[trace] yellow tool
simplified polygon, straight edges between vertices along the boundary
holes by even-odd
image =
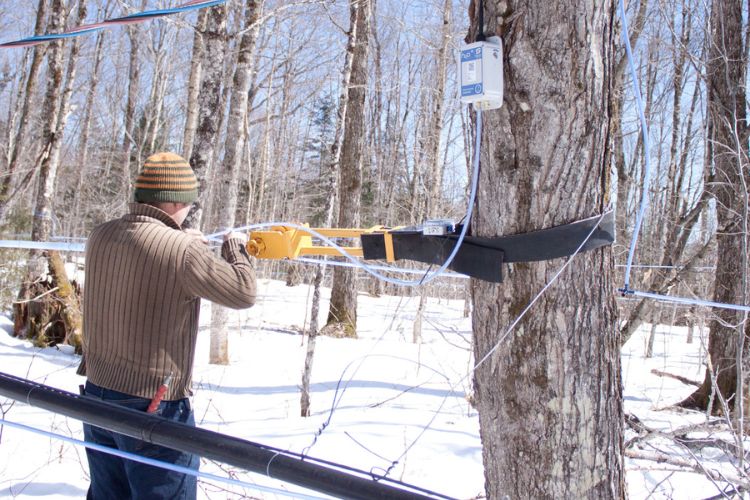
[[[341,256],[340,252],[333,247],[313,245],[312,236],[309,232],[295,227],[279,226],[273,226],[266,230],[250,232],[247,245],[248,253],[260,259],[294,259],[300,256],[312,255],[329,256]],[[310,230],[328,238],[359,238],[362,234],[375,233],[384,233],[386,244],[386,261],[395,262],[392,240],[388,229],[382,226],[374,226],[368,229],[354,228],[311,228]],[[363,247],[341,246],[347,253],[354,256],[363,257]],[[310,227],[304,223],[305,228]]]

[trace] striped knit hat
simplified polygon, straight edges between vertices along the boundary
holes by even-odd
[[[198,181],[188,162],[183,158],[173,153],[164,152],[155,154],[146,159],[142,170],[135,181],[135,201],[143,203],[156,202],[170,202],[191,203],[196,200],[198,192]]]

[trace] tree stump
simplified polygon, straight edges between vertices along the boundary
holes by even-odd
[[[61,344],[72,345],[80,355],[82,347],[82,317],[80,304],[81,293],[80,286],[73,280],[69,280],[65,271],[65,267],[59,253],[50,251],[46,254],[49,270],[46,275],[27,278],[22,284],[17,299],[13,304],[14,336],[31,340],[37,347],[46,347]]]

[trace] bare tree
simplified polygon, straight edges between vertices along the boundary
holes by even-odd
[[[121,172],[122,178],[121,190],[122,202],[126,203],[130,195],[131,171],[131,152],[133,145],[133,136],[135,132],[136,109],[140,87],[141,73],[140,46],[141,28],[137,25],[131,25],[127,27],[130,44],[128,79],[128,93],[124,116],[124,132],[122,144]],[[141,0],[141,11],[146,5],[148,0]]]
[[[644,262],[652,262],[660,265],[637,279],[639,286],[653,293],[667,294],[689,276],[694,266],[705,258],[710,248],[710,240],[693,242],[694,231],[711,198],[711,191],[703,187],[711,183],[710,175],[702,182],[694,183],[692,178],[702,179],[703,157],[694,152],[695,117],[698,112],[698,98],[702,89],[700,73],[696,72],[693,81],[687,82],[693,65],[690,44],[695,29],[693,7],[685,2],[661,5],[663,20],[658,27],[668,26],[671,40],[671,80],[660,74],[658,61],[660,57],[659,32],[651,34],[647,84],[647,118],[658,133],[670,135],[669,139],[657,135],[657,147],[647,153],[656,158],[655,173],[665,172],[665,175],[656,175],[650,183],[637,188],[631,179],[636,160],[643,159],[643,143],[639,136],[630,168],[625,168],[621,140],[615,139],[616,163],[618,167],[618,207],[619,235],[622,241],[630,241],[626,233],[629,200],[648,188],[651,192],[649,231],[644,231],[637,256]],[[632,306],[621,329],[623,344],[636,332],[644,319],[654,315],[655,302],[650,299],[640,299]],[[671,111],[668,105],[656,112],[654,101],[667,103],[671,93]],[[666,96],[654,96],[656,86],[666,87]],[[689,109],[683,110],[682,102],[691,95]],[[636,23],[642,19],[640,7]],[[670,144],[666,151],[660,144]]]
[[[52,235],[53,199],[55,191],[64,131],[69,111],[70,99],[75,80],[77,59],[81,41],[74,39],[71,45],[66,75],[63,74],[64,56],[64,46],[62,41],[53,41],[48,52],[47,88],[44,105],[44,150],[38,170],[37,191],[34,207],[32,229],[32,241],[48,241]],[[70,333],[71,343],[80,346],[81,320],[79,301],[69,281],[59,253],[52,251],[30,251],[27,279],[21,285],[19,297],[26,299],[36,294],[35,284],[45,273],[45,255],[49,272],[63,306],[63,316],[66,328]],[[51,32],[61,32],[65,25],[65,8],[63,0],[54,0],[51,5],[49,28]],[[47,326],[40,319],[49,316],[43,306],[35,310],[27,320],[30,327],[27,334],[33,337],[46,335]],[[76,20],[79,22],[87,16],[85,2],[80,2]]]
[[[210,173],[218,136],[222,112],[220,105],[224,72],[224,57],[227,41],[226,27],[227,19],[227,5],[219,5],[209,9],[206,29],[203,35],[205,50],[202,63],[203,77],[198,98],[198,123],[194,139],[193,147],[190,158],[190,163],[200,183],[200,193],[185,222],[186,227],[200,227],[202,222],[202,215],[208,196],[208,192]]]
[[[183,138],[183,156],[187,157],[191,156],[198,117],[198,98],[202,76],[202,61],[204,50],[204,43],[202,33],[206,28],[207,16],[207,10],[201,10],[198,15],[198,18],[193,37],[193,47],[191,61],[191,67],[188,85],[188,89],[185,124]]]
[[[748,238],[748,137],[745,84],[747,61],[745,47],[748,39],[743,39],[743,4],[738,0],[722,1],[716,0],[711,3],[710,37],[706,67],[708,97],[707,101],[708,131],[710,143],[710,168],[715,180],[710,187],[715,197],[718,228],[716,235],[717,255],[713,300],[722,303],[747,303]],[[745,339],[750,331],[746,313],[727,309],[719,309],[710,324],[709,347],[710,362],[703,384],[681,404],[681,406],[721,411],[720,407],[708,408],[716,391],[737,411],[742,407],[736,402],[745,396],[739,388],[744,385],[742,359],[746,357],[748,344]]]
[[[506,330],[563,265],[563,260],[513,265],[502,285],[473,280],[475,357],[478,363],[474,381],[479,414],[487,493],[490,498],[625,498],[622,446],[623,418],[619,348],[615,319],[611,250],[604,249],[576,256],[510,332]],[[609,205],[610,168],[609,125],[615,31],[612,24],[615,13],[613,1],[544,0],[528,2],[485,0],[486,33],[503,36],[506,74],[504,107],[483,114],[480,187],[472,230],[478,237],[522,233],[603,213]],[[471,2],[472,34],[478,32],[478,2]]]
[[[347,85],[346,111],[344,115],[344,131],[341,145],[338,227],[358,227],[360,223],[360,201],[362,186],[362,170],[365,141],[365,104],[369,46],[371,5],[369,0],[350,0],[350,30],[347,51],[351,53],[351,76]],[[326,331],[336,331],[338,335],[356,337],[357,298],[356,281],[356,271],[338,266],[334,271],[332,291]]]
[[[10,191],[14,179],[14,175],[21,157],[22,149],[26,144],[26,137],[29,130],[31,118],[31,107],[34,100],[34,93],[41,65],[48,46],[45,44],[34,46],[32,50],[32,59],[26,80],[22,99],[23,103],[19,119],[18,129],[13,139],[9,154],[8,163],[0,185],[0,220],[4,219],[10,200]],[[40,0],[38,5],[36,21],[34,31],[35,35],[43,35],[46,24],[47,0]]]
[[[250,87],[255,48],[259,26],[259,20],[262,1],[246,0],[243,31],[235,68],[231,93],[225,152],[223,161],[219,169],[215,197],[213,222],[215,226],[234,227],[237,207],[237,188],[245,139],[245,124],[248,107],[248,94]],[[212,309],[211,338],[210,345],[209,362],[216,364],[228,364],[229,360],[227,321],[228,316],[226,308],[213,304]]]

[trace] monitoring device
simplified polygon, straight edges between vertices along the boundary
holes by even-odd
[[[482,41],[476,42],[463,46],[460,51],[459,72],[459,78],[461,93],[461,101],[465,103],[473,103],[476,109],[489,110],[501,107],[503,100],[503,58],[502,42],[500,38],[495,36]]]

